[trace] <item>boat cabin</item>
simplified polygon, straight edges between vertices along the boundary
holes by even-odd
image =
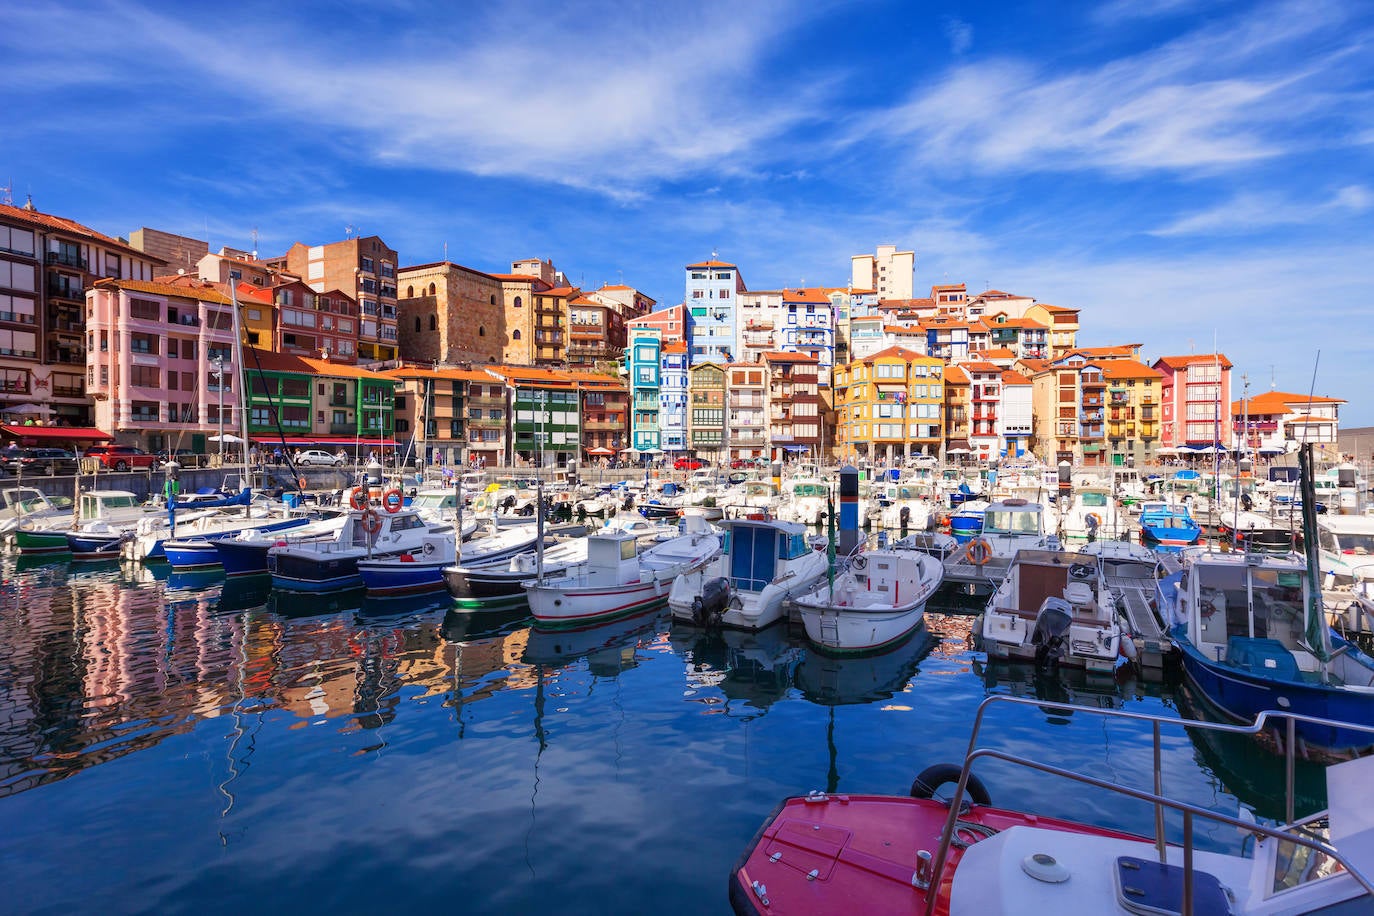
[[[1024,499],[1008,499],[1002,501],[991,503],[984,512],[982,532],[984,536],[995,535],[1014,535],[1039,537],[1043,535],[1042,508],[1039,504],[1030,502]]]
[[[106,519],[113,510],[125,510],[138,508],[140,504],[137,495],[130,491],[105,490],[87,492],[80,494],[79,516],[82,521]]]
[[[638,537],[632,532],[605,527],[587,538],[587,560],[583,577],[586,585],[619,585],[638,581],[640,574]]]
[[[806,556],[812,549],[807,542],[807,530],[802,524],[789,522],[754,520],[734,520],[726,523],[726,531],[724,551],[728,561],[728,577],[736,590],[759,592],[780,576],[788,575],[789,562]]]
[[[1285,562],[1271,558],[1265,563],[1197,561],[1183,571],[1179,587],[1185,603],[1194,645],[1207,658],[1288,680],[1297,680],[1299,671],[1315,671],[1318,663],[1306,644],[1308,594],[1305,568],[1299,561]]]
[[[1025,548],[1017,553],[1006,580],[994,596],[993,604],[998,612],[1015,615],[1033,620],[1045,604],[1052,599],[1052,605],[1068,614],[1074,622],[1089,623],[1110,622],[1110,617],[1096,600],[1095,587],[1098,576],[1097,558],[1087,554]]]
[[[428,510],[436,512],[454,512],[457,507],[457,496],[452,489],[420,490],[412,499],[409,507],[419,510]]]

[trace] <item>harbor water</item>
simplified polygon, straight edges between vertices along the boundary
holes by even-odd
[[[903,794],[925,766],[962,759],[977,704],[991,692],[1037,697],[1037,707],[998,710],[985,724],[982,743],[1141,788],[1151,781],[1150,733],[1073,714],[1057,705],[1070,702],[1176,715],[1183,698],[1170,683],[1075,675],[1037,679],[1027,667],[992,667],[970,645],[971,616],[931,613],[924,633],[881,657],[833,658],[815,652],[783,625],[758,633],[708,633],[672,622],[660,611],[582,631],[540,632],[521,611],[456,613],[446,595],[422,601],[374,602],[357,594],[283,599],[264,581],[172,576],[126,565],[24,564],[6,559],[0,596],[0,867],[7,912],[449,912],[723,913],[730,867],[778,800],[809,791]],[[1269,818],[1282,812],[1283,765],[1247,741],[1208,745],[1181,728],[1164,733],[1164,790],[1195,804],[1234,814],[1238,799]],[[978,764],[995,804],[1150,834],[1150,808],[1005,764]],[[1302,768],[1300,812],[1321,806],[1320,773]],[[1236,832],[1205,824],[1204,848],[1236,850]]]

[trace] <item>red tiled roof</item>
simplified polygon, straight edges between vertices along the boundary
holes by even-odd
[[[43,228],[65,232],[97,241],[107,246],[138,255],[152,261],[162,263],[160,259],[149,256],[125,242],[98,232],[73,220],[38,211],[6,204],[0,204],[0,218],[22,222]]]
[[[822,303],[829,304],[830,300],[826,290],[819,288],[810,288],[788,289],[784,288],[782,292],[782,302]]]
[[[943,379],[946,384],[968,384],[970,380],[966,373],[959,366],[946,366],[943,371]]]
[[[818,363],[819,359],[806,354],[786,352],[770,351],[762,354],[764,360],[778,362],[801,362]]]
[[[1001,377],[1004,385],[1032,385],[1031,380],[1022,374],[1012,370],[1002,370]]]
[[[1344,399],[1324,397],[1274,391],[1267,391],[1248,399],[1248,410],[1249,414],[1283,415],[1292,411],[1305,410],[1309,405],[1344,404]],[[1243,407],[1246,403],[1238,400],[1232,402],[1231,411],[1234,416],[1241,416],[1244,412]]]
[[[992,363],[982,361],[963,362],[959,365],[967,372],[990,373],[997,374],[1001,372],[1002,368]]]
[[[860,362],[870,363],[880,358],[898,358],[908,362],[914,359],[926,358],[921,354],[900,346],[891,346],[861,359]]]
[[[1162,378],[1162,373],[1133,359],[1111,359],[1096,363],[1100,368],[1105,378],[1111,379],[1146,378]]]
[[[1232,364],[1223,354],[1190,354],[1177,356],[1165,356],[1157,359],[1155,365],[1163,364],[1176,369],[1196,364],[1211,364],[1216,361],[1224,368],[1231,368]]]
[[[98,281],[93,285],[97,288],[112,289],[194,299],[217,304],[229,305],[232,301],[214,285],[204,281],[194,280],[194,285],[170,282],[173,278],[167,278],[151,281],[126,280],[107,278]]]
[[[736,268],[735,264],[712,259],[697,263],[686,265],[687,269],[696,268]]]
[[[997,348],[991,348],[981,351],[981,355],[986,359],[1015,359],[1015,354],[1011,349],[999,347]]]

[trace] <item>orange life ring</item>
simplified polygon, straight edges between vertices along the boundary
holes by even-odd
[[[991,554],[991,547],[985,539],[979,538],[970,542],[966,551],[969,561],[978,566],[984,565],[989,561]]]
[[[368,493],[366,489],[362,487],[357,487],[351,492],[349,501],[351,508],[358,510],[362,510],[367,508],[369,504]]]
[[[399,511],[403,506],[403,494],[399,489],[393,488],[388,490],[383,494],[382,503],[384,508],[389,514],[393,514]]]
[[[303,476],[298,479],[298,484],[299,488],[303,490],[307,487],[308,483],[306,478]]]
[[[363,513],[360,520],[360,524],[362,528],[367,534],[374,535],[381,531],[382,525],[382,520],[379,514],[373,508],[367,508]]]

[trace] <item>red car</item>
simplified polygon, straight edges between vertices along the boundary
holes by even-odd
[[[158,457],[137,447],[121,445],[95,445],[86,450],[85,457],[97,458],[106,470],[125,471],[132,469],[153,467]]]
[[[702,468],[706,466],[705,462],[697,459],[683,458],[679,458],[674,463],[674,470],[694,470]]]

